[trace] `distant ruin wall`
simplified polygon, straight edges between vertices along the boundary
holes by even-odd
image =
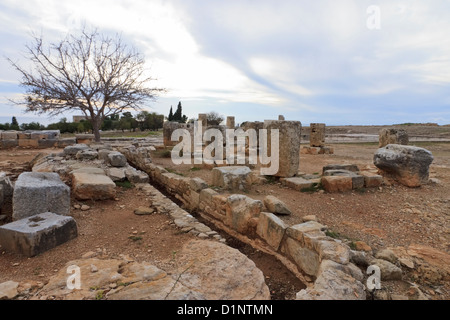
[[[19,147],[20,148],[37,149],[54,148],[62,148],[79,143],[91,143],[94,139],[94,134],[78,134],[71,138],[61,138],[59,130],[54,130],[32,131],[26,130],[28,131],[0,131],[0,149],[7,149]]]

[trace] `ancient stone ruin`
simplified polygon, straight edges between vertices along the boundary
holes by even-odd
[[[331,147],[325,145],[325,141],[326,125],[323,123],[310,123],[310,130],[309,139],[310,141],[309,146],[302,146],[301,151],[302,154],[310,154],[314,155],[319,154],[333,154],[335,150]]]

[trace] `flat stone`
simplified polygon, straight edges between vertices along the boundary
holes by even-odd
[[[381,274],[381,280],[401,280],[402,278],[402,270],[398,267],[390,262],[382,259],[375,259],[371,261],[371,264],[376,265],[380,268]]]
[[[63,153],[66,155],[74,156],[80,151],[84,150],[88,150],[90,148],[85,144],[74,144],[76,145],[71,145],[64,148]]]
[[[107,170],[107,174],[114,182],[117,181],[123,181],[126,179],[125,170],[122,168],[118,168],[112,167],[114,168],[108,168]]]
[[[361,171],[360,173],[364,178],[364,184],[366,188],[370,188],[377,187],[381,186],[383,182],[383,177],[380,175],[376,174],[366,171]]]
[[[390,262],[395,264],[396,263],[398,262],[398,258],[392,250],[388,249],[382,249],[375,254],[375,257],[378,259],[382,259]]]
[[[1,140],[17,140],[18,138],[18,132],[16,131],[4,131],[2,132],[1,133]]]
[[[149,215],[154,213],[154,208],[144,207],[142,206],[134,210],[134,214],[139,215]]]
[[[331,164],[323,167],[323,173],[328,170],[345,170],[355,172],[359,172],[359,169],[357,165],[353,164]]]
[[[97,152],[93,150],[82,150],[78,152],[77,151],[76,158],[78,160],[93,160],[98,158],[98,152]]]
[[[18,220],[0,227],[0,243],[3,249],[8,251],[22,254],[29,257],[37,255],[51,249],[76,237],[77,235],[77,226],[73,217],[59,215],[54,213],[46,212],[31,217]]]
[[[10,281],[5,281],[7,282],[0,283],[0,300],[10,300],[14,298],[18,295],[18,288],[19,284],[18,282]]]
[[[314,182],[308,179],[307,179],[300,177],[293,177],[289,178],[281,179],[282,184],[292,189],[299,191],[310,188],[314,185]]]
[[[15,184],[13,196],[13,220],[17,220],[37,214],[47,212],[52,212],[63,215],[68,215],[70,212],[70,188],[62,182],[58,174],[56,173],[30,172],[25,172],[20,174]]]
[[[75,198],[79,200],[90,200],[88,199],[97,200],[114,199],[116,194],[115,183],[108,176],[99,174],[95,174],[80,172],[76,172],[72,174],[72,186]]]

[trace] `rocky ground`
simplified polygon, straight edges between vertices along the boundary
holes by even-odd
[[[436,183],[412,189],[393,183],[388,183],[377,189],[366,189],[340,194],[329,194],[322,191],[314,192],[300,192],[285,188],[276,179],[270,179],[264,184],[255,186],[243,193],[253,198],[262,200],[266,195],[273,195],[288,204],[293,214],[281,217],[290,225],[302,222],[304,216],[315,215],[317,220],[329,227],[329,235],[347,242],[352,248],[366,251],[374,255],[388,247],[395,255],[395,263],[403,269],[403,280],[383,281],[383,289],[377,293],[377,298],[411,298],[450,299],[449,268],[450,160],[450,143],[423,143],[417,144],[432,151],[435,159],[431,167],[431,176]],[[135,215],[133,210],[152,201],[144,191],[134,188],[120,188],[116,200],[98,201],[72,201],[72,214],[77,222],[79,230],[78,238],[34,258],[26,258],[0,250],[0,282],[11,280],[19,282],[26,281],[33,289],[28,292],[37,292],[54,276],[60,273],[67,262],[85,257],[90,258],[126,259],[141,263],[149,263],[163,270],[171,270],[175,268],[174,252],[180,252],[186,243],[197,238],[192,235],[179,232],[167,215],[158,213],[144,216]],[[228,237],[228,243],[238,248],[253,260],[263,273],[273,299],[291,299],[304,286],[275,260]],[[334,144],[335,155],[302,155],[299,170],[308,174],[320,173],[324,165],[336,163],[345,164],[356,164],[361,168],[373,169],[372,158],[378,145],[370,143],[357,144]],[[37,150],[16,149],[12,150],[0,150],[0,171],[6,171],[13,180],[20,172],[29,170],[28,164],[39,152],[50,153],[58,150]],[[174,166],[163,150],[156,150],[153,161],[172,171],[185,176],[199,177],[211,184],[210,170],[195,168],[191,166]],[[0,224],[7,223],[12,204],[6,204],[2,213],[7,216]]]

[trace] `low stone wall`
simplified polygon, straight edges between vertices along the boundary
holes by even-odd
[[[7,149],[16,147],[29,148],[49,148],[58,146],[60,135],[60,130],[48,130],[46,131],[2,131],[0,134],[0,149]]]
[[[289,226],[272,213],[264,212],[263,202],[251,198],[245,195],[236,194],[228,196],[221,195],[210,187],[201,179],[183,177],[169,172],[160,166],[153,164],[146,154],[136,147],[128,146],[119,149],[127,158],[130,163],[147,173],[152,181],[164,187],[166,192],[181,201],[186,209],[199,214],[208,220],[237,234],[249,243],[258,242],[268,252],[275,256],[284,258],[290,265],[295,265],[299,272],[315,282],[309,282],[309,288],[301,291],[296,295],[300,299],[365,299],[366,295],[364,286],[361,282],[364,276],[359,268],[350,261],[350,248],[346,245],[326,236],[325,231],[326,227],[316,222],[310,222]]]

